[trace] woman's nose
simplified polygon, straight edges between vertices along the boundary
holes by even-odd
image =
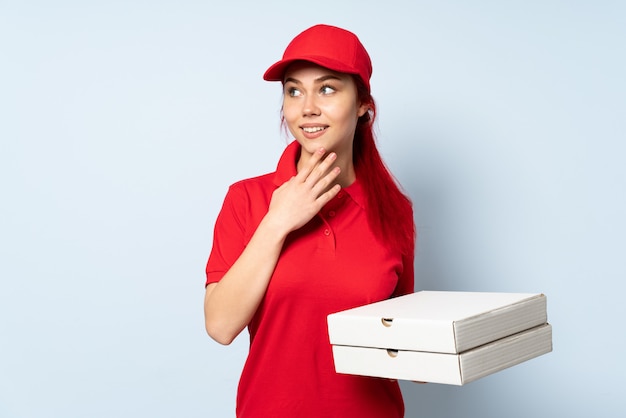
[[[311,116],[320,114],[320,110],[318,105],[316,96],[310,94],[305,96],[303,103],[303,107],[302,111],[304,116]]]

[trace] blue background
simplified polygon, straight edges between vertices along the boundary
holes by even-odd
[[[374,62],[373,92],[379,106],[379,146],[387,162],[414,201],[419,236],[416,264],[417,289],[546,293],[553,331],[554,352],[462,387],[403,383],[408,417],[605,417],[626,415],[624,393],[626,205],[626,81],[626,5],[620,1],[317,1],[312,3],[285,1],[14,1],[0,1],[0,417],[233,417],[236,384],[246,353],[246,333],[225,348],[205,336],[202,310],[204,267],[211,245],[213,223],[229,183],[272,170],[287,140],[279,128],[280,86],[260,79],[295,34],[315,23],[336,24],[356,32],[368,49]]]

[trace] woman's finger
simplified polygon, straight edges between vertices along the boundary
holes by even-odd
[[[327,191],[321,194],[317,199],[317,202],[319,206],[318,212],[325,205],[329,202],[338,194],[342,187],[338,184],[336,184],[333,186]]]
[[[341,171],[339,167],[334,167],[328,171],[320,178],[313,184],[311,189],[314,194],[318,197],[325,191],[329,188],[339,175]],[[313,177],[312,174],[309,178]]]
[[[312,155],[307,164],[300,168],[296,176],[296,178],[302,182],[305,182],[309,176],[318,165],[324,156],[326,152],[325,148],[320,148],[314,153]]]
[[[304,181],[313,189],[318,183],[322,179],[330,173],[333,178],[339,173],[333,173],[333,171],[337,169],[332,167],[336,160],[337,156],[333,151],[326,156],[319,162],[317,164]]]

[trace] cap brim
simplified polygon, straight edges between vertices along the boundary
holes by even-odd
[[[267,81],[283,81],[284,74],[288,66],[297,61],[305,61],[313,63],[334,71],[351,74],[358,74],[357,70],[351,67],[347,66],[343,63],[326,57],[314,56],[302,56],[302,57],[283,59],[270,66],[264,74],[263,79]]]

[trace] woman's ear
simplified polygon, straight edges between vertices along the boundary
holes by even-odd
[[[361,117],[370,110],[369,104],[365,103],[361,103],[359,107],[357,113],[359,118]]]

